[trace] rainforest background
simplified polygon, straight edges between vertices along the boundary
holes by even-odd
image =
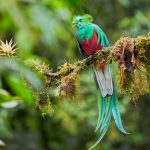
[[[0,0],[0,39],[4,41],[12,39],[16,42],[18,48],[17,55],[20,60],[24,61],[28,59],[38,59],[49,64],[50,67],[55,69],[66,61],[72,63],[81,58],[77,47],[75,38],[73,35],[73,29],[71,23],[74,15],[83,14],[87,13],[92,15],[96,24],[100,25],[106,34],[112,46],[116,40],[123,36],[135,37],[139,35],[146,35],[150,30],[150,4],[149,0]],[[9,72],[3,68],[3,61],[0,59],[0,138],[7,146],[0,146],[0,149],[9,150],[86,150],[95,142],[99,134],[94,132],[98,114],[96,89],[91,68],[83,72],[81,76],[81,86],[80,95],[76,102],[64,101],[66,102],[59,102],[54,90],[50,88],[49,92],[54,113],[51,117],[47,115],[43,117],[40,110],[35,107],[35,98],[29,88],[23,84],[21,79],[17,74],[10,70]],[[144,95],[135,103],[119,93],[120,108],[125,129],[131,134],[125,135],[120,134],[112,121],[108,132],[102,141],[94,150],[150,150],[150,142],[150,95]],[[11,62],[9,65],[12,66]]]

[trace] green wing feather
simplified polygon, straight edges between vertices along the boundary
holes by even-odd
[[[105,34],[102,30],[98,25],[94,24],[95,27],[97,31],[98,37],[98,41],[97,42],[101,44],[102,47],[106,46],[110,46],[110,44]]]

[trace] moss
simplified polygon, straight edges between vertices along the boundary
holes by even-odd
[[[150,60],[149,62],[150,58],[150,35],[146,36],[140,36],[136,38],[135,43],[135,51],[137,54],[137,58],[140,63],[142,63],[147,66],[150,65]]]
[[[49,71],[49,65],[44,62],[39,61],[41,60],[35,59],[27,59],[25,62],[26,65],[30,67],[33,71],[37,71],[43,74],[44,73]]]
[[[52,115],[54,111],[52,108],[52,107],[49,96],[47,92],[43,92],[41,93],[36,93],[36,106],[42,111],[42,115]]]
[[[66,63],[63,64],[59,69],[60,69],[59,72],[61,76],[65,76],[67,74],[71,72],[71,70],[75,69],[74,68],[74,65],[72,64],[70,64],[66,62]]]
[[[117,84],[117,86],[118,88],[122,94],[129,96],[130,99],[135,101],[136,100],[142,95],[143,95],[150,92],[150,89],[148,79],[146,74],[140,70],[139,69],[135,69],[134,71],[134,75],[133,73],[132,76],[126,73],[125,72],[124,81],[123,83],[119,82],[121,81],[120,77],[120,73],[119,72],[116,78]]]
[[[150,92],[150,84],[149,86],[150,80],[150,36],[145,36],[147,37],[141,36],[140,36],[135,39],[134,40],[129,38],[122,38],[118,41],[116,43],[112,51],[112,54],[114,58],[118,63],[118,67],[119,69],[118,73],[116,77],[117,85],[120,90],[121,93],[129,96],[131,100],[135,100],[139,98],[140,96]],[[129,72],[127,67],[125,63],[125,51],[130,51],[132,55],[132,59],[130,61],[131,65],[132,63],[133,68],[132,72]]]
[[[60,100],[65,99],[69,99],[67,98],[72,99],[74,98],[78,95],[79,91],[80,81],[79,74],[74,74],[76,75],[69,75],[61,79],[61,83],[59,87],[58,86],[59,90],[59,96]]]

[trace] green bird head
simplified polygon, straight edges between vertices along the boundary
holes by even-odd
[[[88,24],[92,22],[93,20],[92,16],[88,14],[80,16],[76,16],[74,17],[72,22],[73,26],[74,27],[79,28]]]

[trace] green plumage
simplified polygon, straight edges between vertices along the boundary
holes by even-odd
[[[115,90],[113,81],[110,70],[110,66],[108,64],[103,71],[96,69],[93,65],[94,75],[94,79],[95,79],[98,90],[101,94],[98,99],[98,109],[99,107],[98,119],[96,127],[95,132],[99,130],[100,131],[100,135],[96,142],[89,150],[90,150],[96,146],[102,139],[106,133],[108,129],[110,122],[112,114],[113,115],[116,125],[121,132],[127,134],[127,133],[123,127],[119,109],[118,101]],[[74,17],[73,22],[74,26],[76,26],[76,29],[75,34],[77,38],[78,42],[78,46],[81,54],[85,57],[91,53],[91,52],[95,52],[95,50],[99,50],[99,48],[110,46],[109,42],[105,34],[99,26],[91,22],[93,21],[92,16],[88,15],[84,15],[82,16],[78,16]]]
[[[81,27],[77,30],[76,30],[75,34],[78,38],[79,41],[86,40],[92,39],[90,38],[92,37],[94,33],[94,29],[96,29],[98,36],[97,44],[98,43],[100,43],[102,47],[107,46],[109,46],[110,45],[108,40],[105,34],[102,30],[98,25],[92,23],[89,23],[85,26]]]

